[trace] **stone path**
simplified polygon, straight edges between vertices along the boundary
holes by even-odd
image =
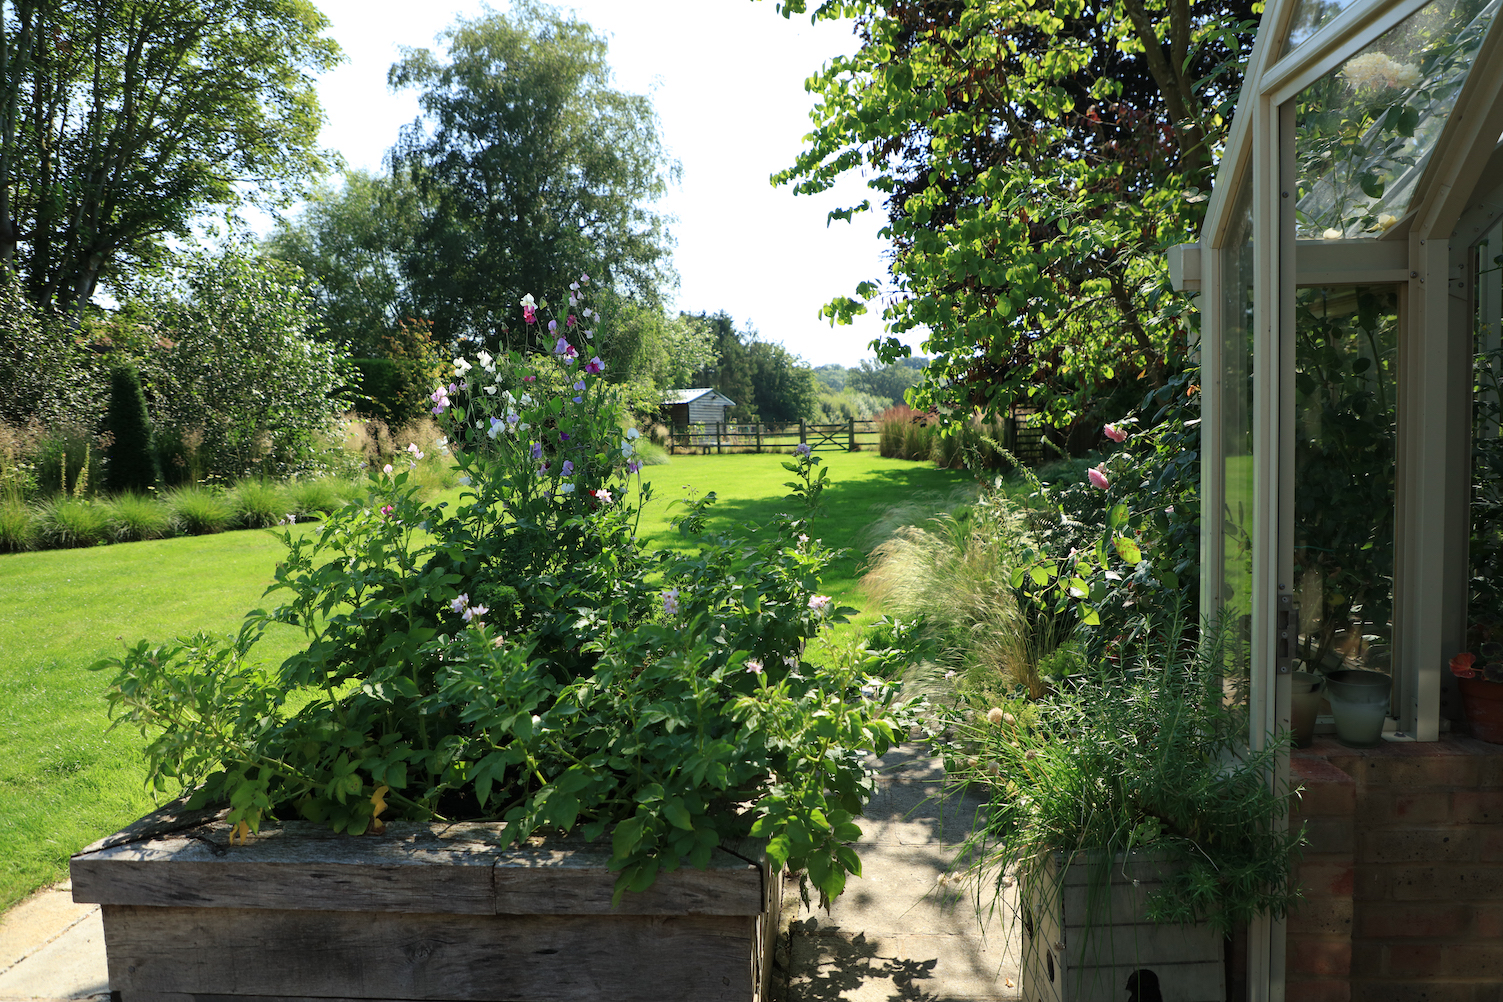
[[[865,877],[852,879],[830,913],[802,908],[795,881],[785,885],[783,928],[776,960],[781,976],[774,1002],[982,1002],[1018,999],[1018,943],[1004,918],[980,923],[971,897],[956,884],[941,880],[980,803],[973,799],[936,800],[943,774],[940,764],[905,745],[880,759],[879,791],[860,823],[865,833],[860,846]],[[0,1002],[51,1002],[66,999],[109,999],[99,906],[74,904],[67,883],[40,892],[6,913],[0,925]]]
[[[851,879],[830,912],[802,907],[794,880],[785,884],[784,932],[776,961],[787,976],[784,1002],[985,1002],[1018,999],[1018,937],[1011,935],[1010,896],[1002,902],[1002,914],[983,924],[968,889],[944,878],[958,846],[969,830],[981,801],[971,798],[939,800],[943,768],[910,745],[894,749],[880,760],[880,790],[858,822],[865,831],[860,846],[864,877]]]

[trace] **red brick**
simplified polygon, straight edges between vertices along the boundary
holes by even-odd
[[[1431,824],[1451,821],[1451,796],[1449,791],[1417,791],[1397,789],[1370,790],[1357,806],[1355,816],[1358,823],[1365,829],[1384,828],[1417,824]]]
[[[1445,947],[1445,963],[1442,969],[1445,973],[1463,978],[1496,981],[1503,978],[1503,944],[1493,943],[1459,943]]]
[[[1452,793],[1452,820],[1461,823],[1488,823],[1503,824],[1503,790],[1458,790]]]
[[[1309,899],[1337,897],[1348,898],[1352,896],[1354,885],[1354,866],[1349,862],[1319,862],[1304,860],[1299,864],[1298,877],[1301,886]]]
[[[1352,961],[1352,945],[1349,939],[1319,939],[1308,937],[1288,940],[1286,961],[1287,969],[1292,973],[1297,972],[1310,975],[1343,977],[1349,975]]]
[[[1389,898],[1398,901],[1465,901],[1486,903],[1503,897],[1503,866],[1471,863],[1425,866],[1391,864],[1366,866],[1359,869],[1355,897],[1361,900],[1378,900]]]
[[[1475,859],[1479,841],[1474,833],[1461,826],[1447,826],[1364,831],[1359,840],[1357,859],[1358,863],[1435,862],[1470,862]]]
[[[1351,776],[1322,759],[1291,758],[1291,784],[1301,788],[1291,812],[1295,818],[1328,817],[1351,817],[1356,803],[1356,786]]]
[[[1402,743],[1387,743],[1378,749],[1349,751],[1345,755],[1332,754],[1329,760],[1357,780],[1359,788],[1389,787],[1430,788],[1439,786],[1470,787],[1477,785],[1480,774],[1480,756],[1450,742],[1406,742]]]
[[[1503,939],[1503,906],[1495,905],[1480,905],[1473,908],[1473,920],[1472,937],[1480,939]]]
[[[1445,949],[1441,944],[1395,943],[1385,945],[1387,963],[1383,973],[1395,978],[1416,977],[1432,977],[1442,973],[1444,966],[1443,958]]]
[[[1473,907],[1467,904],[1418,902],[1400,906],[1365,906],[1357,915],[1356,935],[1365,939],[1453,938],[1464,935],[1471,926]]]
[[[1349,936],[1352,930],[1353,912],[1353,903],[1350,897],[1324,897],[1320,898],[1308,898],[1291,911],[1288,917],[1288,936],[1313,935],[1334,935]]]
[[[1355,845],[1355,827],[1352,818],[1326,818],[1316,817],[1305,822],[1305,854],[1344,854],[1349,856],[1353,853]]]
[[[1285,1002],[1352,1002],[1351,985],[1347,980],[1323,979],[1300,981],[1291,978],[1286,983]]]

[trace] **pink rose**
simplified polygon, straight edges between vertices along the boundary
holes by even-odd
[[[1100,465],[1097,467],[1091,468],[1087,471],[1088,479],[1093,486],[1103,491],[1109,489],[1110,483]]]
[[[1127,438],[1127,432],[1118,426],[1110,424],[1106,424],[1103,429],[1105,435],[1111,440],[1116,443],[1121,443]]]

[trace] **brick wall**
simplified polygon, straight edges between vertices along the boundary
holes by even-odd
[[[1309,842],[1298,872],[1307,900],[1288,920],[1287,1002],[1503,1002],[1503,747],[1465,738],[1448,738],[1436,743],[1390,742],[1371,750],[1351,750],[1321,736],[1312,748],[1294,751],[1291,761],[1291,780],[1305,788],[1292,821],[1307,823]]]

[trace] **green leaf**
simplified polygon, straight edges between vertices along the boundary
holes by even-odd
[[[689,812],[680,798],[674,797],[663,806],[662,813],[675,827],[688,831],[693,831],[693,823]]]
[[[1130,564],[1136,565],[1142,558],[1140,549],[1134,541],[1126,537],[1118,537],[1115,541],[1116,549],[1123,560]]]

